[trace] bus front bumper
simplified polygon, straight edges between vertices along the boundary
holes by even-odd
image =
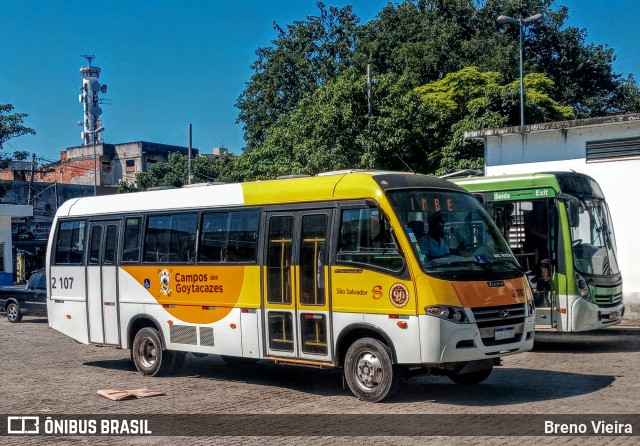
[[[572,331],[586,331],[599,329],[619,324],[622,320],[625,308],[623,302],[620,302],[616,305],[609,307],[602,307],[578,297],[576,297],[572,305],[571,321],[572,325]]]
[[[524,318],[524,322],[510,326],[478,328],[477,324],[458,324],[435,317],[424,315],[419,316],[422,342],[421,357],[423,363],[463,362],[494,358],[532,350],[534,341],[535,321],[533,316]]]

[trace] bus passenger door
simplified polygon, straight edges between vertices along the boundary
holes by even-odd
[[[308,360],[329,361],[331,357],[331,345],[329,333],[329,315],[328,250],[329,244],[328,234],[330,230],[331,210],[306,212],[301,214],[298,237],[297,265],[296,270],[296,296],[298,307],[297,315],[299,325],[300,357]]]
[[[87,301],[89,328],[89,339],[90,343],[120,345],[119,325],[118,294],[117,254],[119,243],[120,221],[105,221],[97,222],[90,222],[89,235],[89,253],[87,261]]]
[[[330,229],[331,211],[326,210],[284,213],[268,213],[266,221],[265,265],[263,275],[264,282],[263,297],[266,350],[268,356],[287,357],[319,361],[329,361],[331,357],[327,265],[328,260],[327,237]]]

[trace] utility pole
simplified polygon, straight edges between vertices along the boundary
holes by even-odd
[[[520,126],[524,128],[525,122],[525,96],[523,74],[523,29],[526,24],[543,19],[543,14],[536,14],[526,18],[513,18],[505,15],[501,15],[497,18],[497,22],[502,25],[507,24],[518,24],[519,28],[519,66],[520,88]]]
[[[34,177],[35,167],[35,163],[36,155],[32,153],[31,173],[30,178],[30,182],[28,192],[28,198],[27,203],[28,205],[32,205],[33,191]]]
[[[191,164],[192,150],[192,124],[189,124],[188,129],[188,184],[191,184],[192,178],[192,168]]]
[[[367,80],[365,84],[367,91],[368,112],[368,116],[371,117],[372,115],[372,96],[373,86],[377,84],[379,80],[372,79],[371,70],[371,65],[367,63]]]
[[[372,87],[371,72],[371,68],[370,64],[367,64],[367,80],[366,84],[367,88],[368,110],[368,115],[371,116],[372,114]]]

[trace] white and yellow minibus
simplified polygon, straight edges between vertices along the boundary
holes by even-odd
[[[502,356],[531,350],[534,338],[534,304],[521,268],[489,215],[469,193],[450,182],[418,174],[346,171],[307,177],[238,184],[210,185],[68,200],[57,210],[47,256],[49,326],[81,342],[129,349],[136,368],[145,376],[164,373],[181,367],[186,352],[220,355],[230,363],[242,358],[319,367],[341,367],[350,390],[362,400],[379,401],[392,395],[404,373],[419,371],[445,375],[462,385],[483,382]]]

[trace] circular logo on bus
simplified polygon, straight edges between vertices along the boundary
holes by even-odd
[[[170,287],[171,273],[171,269],[158,269],[158,275],[160,279],[160,290],[162,294],[166,296],[170,296],[172,291]]]
[[[390,290],[390,295],[389,295],[391,303],[396,307],[400,308],[405,306],[409,300],[409,293],[408,289],[405,285],[401,283],[397,283],[392,286]]]

